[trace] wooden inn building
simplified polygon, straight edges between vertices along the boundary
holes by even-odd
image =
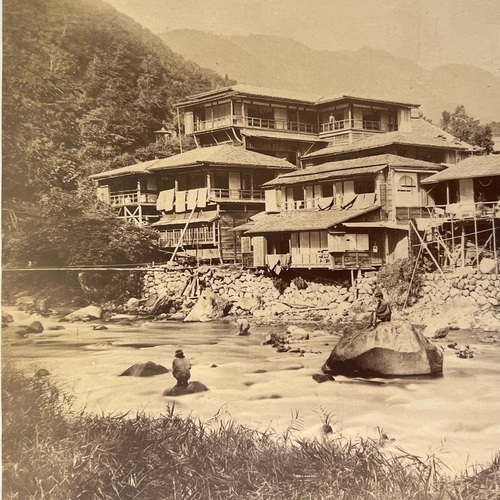
[[[166,158],[141,163],[93,175],[100,197],[116,209],[120,217],[139,223],[149,224],[158,230],[160,243],[166,250],[175,251],[180,247],[200,260],[215,259],[221,262],[242,262],[248,266],[276,268],[374,269],[409,254],[412,228],[418,221],[442,216],[439,205],[453,205],[457,193],[474,199],[474,181],[447,178],[447,183],[440,180],[453,166],[478,151],[418,116],[417,104],[349,96],[316,99],[301,94],[241,85],[234,85],[189,97],[178,105],[184,124],[184,133],[195,138],[197,149]]]

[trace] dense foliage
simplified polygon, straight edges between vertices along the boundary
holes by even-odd
[[[71,193],[55,188],[48,194],[41,198],[36,208],[28,205],[24,207],[25,212],[18,222],[18,230],[14,233],[6,233],[4,239],[4,259],[8,265],[20,266],[24,267],[28,264],[39,266],[74,266],[106,264],[125,264],[158,260],[157,240],[158,236],[155,231],[118,219],[109,207],[101,203],[87,190],[79,190]]]
[[[422,265],[422,261],[417,261],[413,258],[407,258],[403,259],[399,259],[395,262],[391,264],[387,264],[381,267],[377,277],[378,284],[386,293],[390,302],[397,307],[403,307],[407,305],[413,305],[420,295],[422,285],[424,278],[424,269]]]
[[[475,119],[467,114],[463,105],[457,107],[453,113],[446,111],[442,112],[441,128],[450,133],[459,139],[472,145],[482,148],[487,155],[493,151],[492,130],[489,125],[481,125],[479,120]]]
[[[101,0],[4,0],[3,5],[3,182],[4,201],[16,200],[35,201],[52,187],[74,190],[79,179],[91,173],[109,168],[109,161],[116,156],[147,146],[154,139],[153,130],[176,123],[174,103],[187,95],[223,85],[226,81],[214,73],[187,62],[171,51],[154,35]]]
[[[3,493],[6,498],[111,498],[218,499],[331,499],[348,498],[352,500],[373,499],[399,500],[403,498],[438,500],[472,498],[497,498],[499,459],[495,459],[490,467],[450,482],[441,472],[440,463],[432,459],[424,460],[403,452],[393,456],[383,452],[382,441],[362,439],[352,442],[338,437],[324,441],[293,441],[293,430],[280,437],[269,431],[262,433],[242,426],[220,415],[205,423],[190,417],[182,419],[169,406],[164,416],[93,415],[72,410],[68,397],[57,387],[42,377],[27,378],[9,369],[2,374],[2,403],[5,410],[3,424]]]

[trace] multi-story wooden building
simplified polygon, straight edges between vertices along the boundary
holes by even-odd
[[[183,116],[185,133],[194,137],[198,148],[169,158],[154,160],[94,175],[101,198],[115,208],[120,216],[131,221],[150,224],[159,231],[162,246],[173,251],[180,245],[200,258],[239,261],[249,254],[248,238],[243,237],[243,252],[238,232],[232,230],[262,211],[262,217],[246,229],[252,240],[255,265],[263,265],[283,254],[293,254],[292,265],[301,267],[358,268],[373,268],[407,253],[407,225],[402,222],[428,214],[427,205],[434,202],[425,193],[421,182],[427,174],[440,171],[440,162],[455,163],[473,152],[473,148],[415,115],[417,104],[343,95],[338,97],[318,99],[295,93],[242,85],[234,85],[189,97],[177,105]],[[156,133],[160,139],[169,132],[162,129]],[[272,180],[283,172],[291,172]]]
[[[266,192],[266,213],[239,228],[243,238],[252,237],[253,261],[254,266],[305,268],[322,268],[334,270],[357,269],[371,270],[408,255],[409,220],[414,217],[420,217],[434,201],[422,184],[424,179],[445,168],[437,164],[387,154],[350,160],[331,162],[282,175],[264,185]]]
[[[241,261],[241,250],[239,237],[229,229],[246,221],[251,216],[263,210],[265,205],[262,185],[280,173],[294,170],[295,166],[284,160],[246,150],[240,146],[223,145],[211,147],[200,148],[167,158],[154,160],[93,175],[93,179],[97,181],[100,198],[117,209],[120,216],[131,221],[150,224],[159,231],[160,246],[173,251],[181,246],[188,253],[200,259],[216,259],[220,261]]]

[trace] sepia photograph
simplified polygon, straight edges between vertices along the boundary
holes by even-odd
[[[129,500],[499,500],[500,496],[500,4],[497,0],[77,0],[2,0],[2,172],[1,497],[7,500]]]

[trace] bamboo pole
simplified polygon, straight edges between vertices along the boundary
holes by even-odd
[[[476,205],[474,205],[474,212],[473,216],[474,224],[474,236],[475,240],[476,256],[476,266],[478,270],[479,268],[479,256],[478,239],[477,226],[476,209]]]
[[[497,251],[496,240],[496,236],[495,217],[495,213],[493,213],[492,218],[492,227],[493,245],[493,249],[495,264],[495,271],[497,275],[499,270],[498,263]]]
[[[407,293],[403,307],[403,309],[405,309],[408,301],[414,277],[416,273],[416,270],[418,266],[418,262],[422,252],[422,246],[420,246],[419,249],[412,274],[409,284],[409,285]]]
[[[194,212],[196,208],[196,204],[192,209],[189,217],[182,231],[174,251],[169,262],[170,265],[172,263],[181,244],[184,237],[184,235],[192,219]]]
[[[444,277],[444,274],[442,270],[442,269],[432,253],[429,249],[427,243],[423,240],[413,222],[413,220],[410,220],[410,224],[414,230],[421,244],[421,248],[422,248],[427,251],[427,252],[437,267],[437,268]]]

